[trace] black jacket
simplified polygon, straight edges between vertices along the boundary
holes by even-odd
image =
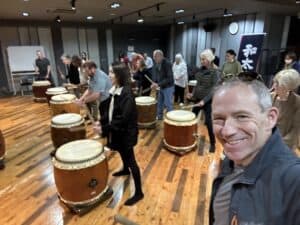
[[[70,80],[70,83],[75,84],[80,84],[80,78],[79,74],[78,67],[75,66],[71,63],[68,67],[68,73],[66,77],[66,78]]]
[[[161,63],[161,68],[159,71],[157,63],[156,65],[155,63],[152,69],[153,79],[154,82],[158,83],[159,87],[162,89],[174,86],[174,79],[173,75],[172,66],[170,62],[168,60],[164,59],[163,59]]]
[[[143,89],[144,90],[150,87],[151,86],[151,82],[144,76],[147,75],[151,80],[152,78],[152,76],[149,70],[145,68],[143,71],[138,70],[134,75],[133,77],[138,83],[138,87]]]
[[[131,90],[130,86],[124,86],[122,91],[120,95],[114,95],[114,107],[112,119],[111,123],[109,125],[109,107],[112,96],[111,96],[100,104],[101,118],[100,122],[102,127],[102,135],[108,138],[108,147],[114,150],[118,150],[118,151],[134,147],[136,145],[138,136],[137,113],[136,103]]]
[[[300,225],[300,159],[296,157],[288,147],[284,144],[277,128],[275,128],[272,135],[250,165],[246,167],[244,172],[238,183],[233,185],[231,195],[231,203],[229,211],[229,218],[230,224],[247,225]],[[211,203],[212,203],[216,195],[218,189],[224,177],[233,172],[233,162],[226,157],[222,164],[221,173],[214,181],[213,186]],[[210,205],[210,225],[213,225],[214,221],[213,205]]]

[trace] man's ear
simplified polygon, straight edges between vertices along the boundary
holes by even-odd
[[[271,130],[276,126],[278,118],[279,112],[277,108],[275,107],[270,107],[272,108],[268,109],[267,116],[267,121],[268,119],[267,124],[268,122],[267,127],[267,128]]]

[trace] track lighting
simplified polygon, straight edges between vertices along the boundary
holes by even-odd
[[[61,23],[61,19],[60,16],[57,16],[55,19],[55,20],[57,23]]]
[[[232,16],[232,13],[229,13],[227,9],[225,7],[224,12],[223,16],[225,17],[229,17]]]
[[[71,4],[72,10],[76,10],[76,8],[75,4],[76,0],[71,0]]]

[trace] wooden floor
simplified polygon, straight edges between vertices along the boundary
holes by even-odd
[[[123,203],[134,191],[133,181],[127,177],[116,178],[109,176],[109,183],[114,191],[113,197],[102,204],[86,215],[80,217],[69,212],[58,200],[53,177],[53,170],[49,153],[54,149],[50,138],[50,111],[46,103],[34,103],[31,96],[0,99],[0,128],[5,136],[7,153],[5,162],[6,166],[5,170],[0,171],[0,225],[13,225],[45,224],[54,225],[96,225],[116,224],[113,216],[119,214],[139,224],[153,224],[204,225],[208,224],[208,210],[211,180],[211,176],[208,172],[209,166],[213,160],[218,158],[217,155],[207,153],[209,145],[205,127],[200,125],[199,130],[202,135],[199,149],[181,157],[171,153],[163,148],[162,141],[162,123],[155,130],[140,130],[139,141],[135,149],[136,157],[141,169],[143,188],[146,197],[133,207],[126,207]],[[109,166],[110,174],[121,167],[120,156],[116,153],[108,153]],[[91,127],[88,127],[88,137],[92,137]],[[218,143],[217,148],[221,150]]]

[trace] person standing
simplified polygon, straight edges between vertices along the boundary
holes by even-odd
[[[211,50],[213,53],[215,57],[214,61],[213,61],[216,66],[219,67],[220,61],[219,57],[215,55],[215,51],[216,49],[215,48],[211,48]]]
[[[37,80],[47,80],[51,82],[52,84],[51,69],[50,62],[43,54],[40,50],[37,50],[36,52],[37,58],[35,61],[35,70],[38,75],[36,79]]]
[[[198,103],[196,105],[192,110],[197,116],[202,108],[205,115],[205,124],[207,128],[209,136],[210,141],[210,145],[209,152],[215,152],[215,137],[213,131],[211,115],[212,92],[219,79],[217,70],[213,62],[214,56],[210,49],[207,49],[200,53],[200,57],[201,67],[199,71],[195,75],[195,79],[198,81],[193,91],[193,93],[189,93],[187,97],[193,101]]]
[[[89,77],[89,87],[84,93],[76,102],[77,104],[81,106],[84,104],[92,103],[96,101],[100,106],[100,115],[102,115],[102,111],[106,110],[102,107],[102,102],[109,98],[109,91],[112,86],[111,82],[107,74],[101,70],[97,68],[97,65],[92,61],[86,61],[83,65],[83,67],[86,73]],[[93,111],[92,112],[93,117],[95,121],[98,120],[98,114],[99,116],[98,109],[93,108],[92,106]]]
[[[130,81],[130,72],[128,67],[124,63],[116,62],[118,63],[113,63],[109,70],[109,74],[113,87],[109,90],[110,97],[103,102],[104,108],[100,109],[100,111],[103,109],[103,116],[101,116],[100,124],[99,124],[94,128],[98,133],[102,133],[102,136],[108,138],[107,145],[113,150],[118,151],[122,159],[123,167],[120,171],[113,173],[113,176],[123,176],[132,174],[135,186],[135,192],[132,197],[125,201],[125,205],[133,205],[145,197],[144,196],[142,189],[140,170],[136,161],[133,148],[137,143],[138,135],[137,114],[137,110],[135,100],[131,90]]]
[[[163,117],[164,105],[167,109],[167,113],[168,112],[173,110],[173,101],[174,85],[174,81],[171,63],[165,58],[163,53],[162,51],[158,49],[153,52],[153,56],[155,63],[152,74],[154,83],[152,83],[151,88],[157,90],[159,90],[158,93],[157,118],[157,119],[162,121]]]
[[[288,52],[285,56],[284,64],[284,68],[282,69],[295,69],[299,74],[300,72],[300,65],[297,60],[297,56],[295,52]]]
[[[187,67],[187,66],[181,54],[176,54],[175,58],[175,62],[173,64],[173,69],[172,67],[175,83],[175,87],[174,102],[177,103],[179,99],[179,103],[184,103],[184,99],[185,89],[187,85],[188,80]]]
[[[151,82],[145,77],[147,76],[151,79],[152,76],[148,69],[146,68],[145,61],[142,59],[137,61],[137,72],[133,75],[133,79],[137,81],[138,82],[139,94],[139,95],[144,96],[149,96],[151,92]]]
[[[153,62],[152,58],[147,55],[147,53],[144,53],[143,55],[144,57],[146,68],[151,72],[153,66]]]
[[[69,55],[65,54],[61,56],[61,59],[64,65],[66,66],[67,70],[67,74],[65,77],[63,73],[60,73],[62,79],[69,79],[69,82],[72,84],[76,85],[80,84],[80,78],[78,69],[77,65],[74,65],[74,61],[78,61],[75,59],[79,56],[74,56],[73,59],[75,60],[72,60],[72,59]]]
[[[226,51],[226,61],[223,65],[221,69],[222,73],[221,76],[222,80],[230,79],[231,78],[236,76],[243,71],[241,66],[240,62],[236,60],[236,54],[234,50],[230,49]]]

